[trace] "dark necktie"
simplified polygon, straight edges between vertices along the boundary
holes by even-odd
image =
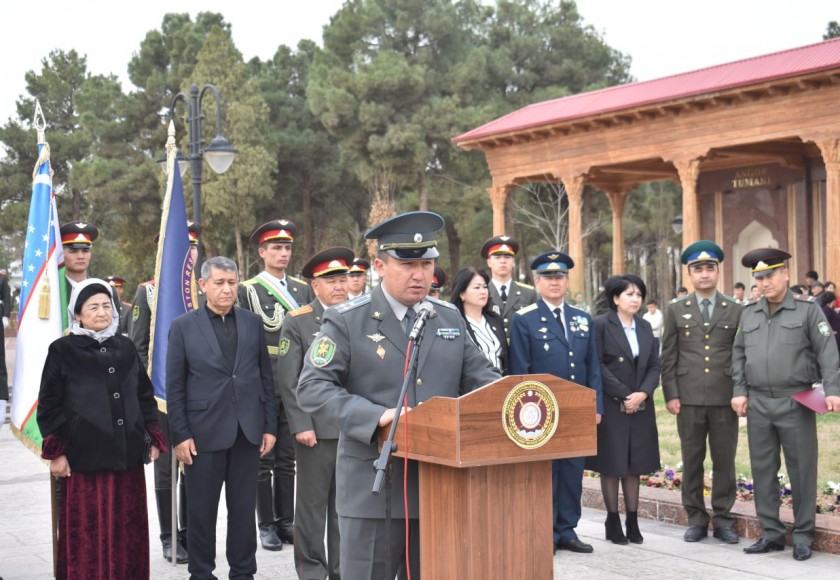
[[[565,336],[565,326],[563,322],[563,313],[562,309],[558,307],[553,310],[555,317],[561,328],[563,332],[564,338]]]
[[[281,285],[285,287],[286,286],[286,282],[285,278],[282,280],[280,280]]]
[[[405,325],[405,332],[407,336],[412,332],[416,318],[416,312],[413,308],[409,307],[406,312],[404,317]]]
[[[710,323],[710,299],[703,299],[701,302],[701,311],[705,325]]]
[[[507,294],[506,285],[502,285],[500,294],[502,302],[506,303],[507,301],[508,296]]]

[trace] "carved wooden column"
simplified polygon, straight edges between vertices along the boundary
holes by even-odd
[[[501,235],[506,233],[506,225],[505,221],[506,213],[506,205],[508,194],[511,188],[508,184],[498,185],[495,184],[487,190],[489,194],[493,210],[493,235]]]
[[[683,249],[701,238],[700,227],[699,202],[697,192],[697,184],[700,171],[700,157],[672,162],[679,173],[682,192],[682,216],[683,224],[682,245]],[[688,274],[687,269],[684,265],[682,274],[683,284],[690,292],[692,288]]]
[[[574,296],[575,292],[585,292],[586,269],[584,267],[584,247],[582,220],[582,205],[584,186],[584,176],[580,174],[569,178],[560,178],[566,190],[569,205],[568,220],[568,252],[575,264],[578,274],[570,278],[570,295]]]
[[[624,274],[624,255],[623,232],[623,213],[626,199],[628,194],[628,190],[619,190],[615,191],[604,191],[609,202],[612,212],[613,239],[612,252],[612,275]]]
[[[674,161],[675,166],[679,174],[682,193],[683,248],[700,239],[700,227],[699,204],[697,193],[697,183],[700,171],[700,158],[695,158],[690,160]]]
[[[822,154],[826,171],[826,216],[825,249],[825,280],[835,280],[840,279],[840,229],[836,226],[840,220],[840,139],[825,139],[817,142]],[[812,227],[819,228],[822,224],[813,224]]]

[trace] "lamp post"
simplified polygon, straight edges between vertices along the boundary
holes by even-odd
[[[237,152],[222,134],[221,96],[218,90],[213,84],[206,84],[199,90],[198,84],[192,84],[188,96],[182,92],[175,95],[170,106],[169,115],[174,119],[176,103],[181,99],[187,106],[187,120],[189,140],[189,161],[190,179],[193,191],[193,222],[201,223],[202,158],[206,158],[208,163],[213,171],[218,174],[223,174],[231,165]],[[205,148],[202,132],[202,125],[204,118],[201,106],[204,96],[208,91],[212,93],[216,101],[217,115],[217,134]]]

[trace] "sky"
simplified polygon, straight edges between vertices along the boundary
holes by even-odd
[[[220,12],[231,25],[234,42],[247,61],[255,56],[264,60],[270,58],[281,44],[295,47],[300,39],[309,38],[320,44],[322,31],[344,0],[238,0],[230,3],[217,0],[144,0],[140,2],[41,0],[35,3],[3,2],[0,17],[0,121],[4,125],[10,117],[16,117],[16,101],[25,91],[25,72],[41,70],[41,62],[52,49],[74,50],[87,56],[88,71],[95,74],[116,74],[122,81],[125,93],[133,89],[126,75],[126,66],[148,31],[160,28],[164,13],[187,12],[194,18],[199,11]],[[822,41],[829,20],[840,20],[840,3],[836,0],[707,0],[698,3],[682,0],[577,0],[577,6],[586,23],[594,27],[610,46],[632,57],[631,74],[638,80],[648,80]]]

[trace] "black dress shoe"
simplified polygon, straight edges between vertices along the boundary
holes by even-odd
[[[260,525],[259,528],[260,541],[263,548],[270,551],[277,551],[282,550],[283,541],[278,536],[273,523],[265,525]]]
[[[714,529],[713,536],[718,539],[725,543],[731,544],[735,544],[739,543],[739,537],[736,531],[732,527],[728,526],[723,526],[721,527],[717,527]]]
[[[556,546],[557,549],[566,550],[578,553],[591,553],[594,551],[592,546],[583,542],[578,537],[571,540],[558,542]]]
[[[704,538],[706,538],[708,534],[707,527],[699,526],[690,526],[686,531],[684,535],[684,541],[689,542],[697,542]]]
[[[285,520],[279,520],[275,522],[275,527],[279,538],[284,542],[288,544],[294,544],[294,525],[293,521]]]
[[[794,545],[793,558],[798,561],[806,560],[810,558],[812,554],[811,548],[809,544],[802,543],[798,543]]]
[[[780,551],[784,550],[784,545],[774,542],[769,541],[761,537],[757,542],[743,550],[745,553],[752,554],[761,554],[773,551]]]

